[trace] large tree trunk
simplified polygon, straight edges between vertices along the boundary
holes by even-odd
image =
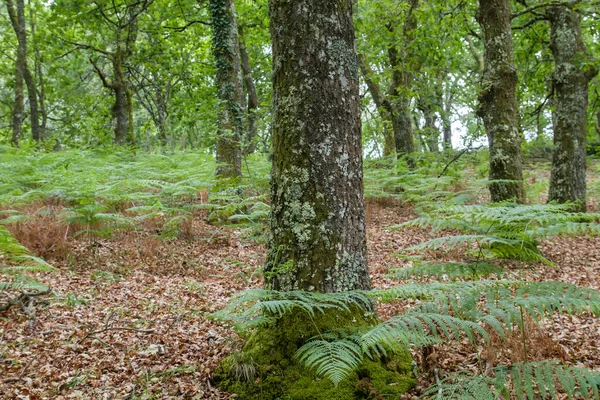
[[[267,288],[279,290],[303,289],[311,291],[332,292],[371,288],[367,268],[365,220],[363,192],[361,134],[358,79],[359,69],[354,45],[355,41],[352,17],[352,0],[331,1],[327,0],[270,0],[271,34],[273,45],[273,161],[271,187],[272,210],[270,220],[271,227],[265,272]]]
[[[16,8],[13,0],[5,0],[10,21],[17,38],[18,44],[17,50],[16,65],[18,72],[23,78],[27,88],[30,112],[31,127],[32,133],[32,138],[36,141],[43,139],[44,133],[40,125],[39,120],[37,90],[35,80],[29,68],[27,60],[27,40],[26,25],[24,7],[24,0],[16,0]]]
[[[241,162],[242,156],[241,145],[244,129],[244,112],[242,108],[243,98],[243,85],[242,85],[238,35],[236,19],[235,5],[233,0],[210,0],[210,9],[213,25],[213,51],[217,68],[216,79],[217,83],[219,104],[218,126],[216,150],[216,159],[217,165],[216,174],[217,178],[231,178],[238,179],[241,175]]]
[[[511,32],[510,0],[479,0],[478,20],[484,33],[484,70],[479,97],[479,105],[478,114],[483,120],[489,143],[490,157],[490,185],[491,201],[498,202],[511,199],[521,203],[526,199],[523,184],[521,139],[518,128],[518,108],[516,94],[517,74],[514,62],[514,56]],[[505,182],[492,182],[499,179]]]
[[[564,6],[550,7],[547,11],[551,29],[550,46],[555,63],[555,68],[553,73],[554,97],[553,127],[554,133],[554,149],[548,201],[566,202],[571,201],[581,201],[581,209],[585,210],[586,186],[586,154],[588,87],[591,79],[596,75],[597,70],[585,69],[582,62],[586,54],[586,49],[582,39],[580,16],[576,11]]]
[[[239,25],[238,29],[239,37],[239,43],[241,66],[243,73],[244,85],[247,95],[247,124],[244,139],[244,154],[250,154],[254,152],[256,148],[256,144],[258,116],[257,112],[259,106],[259,102],[254,81],[248,53],[247,52],[243,27]]]

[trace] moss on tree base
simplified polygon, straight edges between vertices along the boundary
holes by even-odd
[[[355,307],[350,313],[337,310],[310,316],[305,310],[298,310],[281,317],[275,324],[258,330],[252,334],[241,352],[237,352],[224,359],[214,375],[214,381],[224,390],[237,394],[239,399],[297,399],[308,400],[397,399],[417,383],[412,376],[412,360],[408,351],[398,353],[386,359],[374,360],[366,358],[357,370],[335,387],[328,379],[318,377],[315,372],[297,364],[293,358],[298,348],[320,332],[324,332],[340,328],[372,326],[377,323],[375,316]]]

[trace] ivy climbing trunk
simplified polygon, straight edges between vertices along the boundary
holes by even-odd
[[[480,0],[477,18],[482,28],[484,36],[484,68],[479,96],[479,106],[477,113],[483,120],[489,143],[490,157],[490,185],[491,201],[496,202],[508,200],[514,200],[518,202],[524,202],[525,198],[523,183],[521,138],[518,128],[518,108],[516,95],[517,75],[514,58],[511,27],[510,0]]]
[[[271,0],[269,5],[273,48],[273,163],[271,175],[271,200],[270,233],[265,273],[265,287],[284,291],[298,289],[311,291],[332,292],[371,288],[367,268],[365,219],[363,191],[361,131],[358,78],[359,70],[356,52],[352,15],[352,0],[299,0],[291,2],[286,0]]]
[[[548,200],[557,202],[580,201],[582,210],[585,210],[586,186],[586,146],[587,124],[588,87],[591,79],[597,74],[597,70],[583,66],[586,56],[586,49],[582,37],[580,15],[574,10],[565,6],[548,7],[547,14],[550,24],[550,46],[555,63],[553,75],[554,99],[553,125],[554,137],[554,147]]]
[[[217,164],[216,173],[217,178],[236,179],[241,177],[241,163],[242,157],[241,144],[244,130],[243,91],[239,50],[239,43],[234,0],[210,0],[210,8],[213,30],[213,52],[217,67],[216,78],[218,93],[219,107],[216,152],[216,160]]]

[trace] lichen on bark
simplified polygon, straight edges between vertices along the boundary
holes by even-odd
[[[236,181],[241,175],[241,161],[242,157],[241,144],[244,129],[243,90],[239,50],[239,44],[234,0],[210,0],[209,4],[213,28],[213,42],[212,49],[217,69],[216,78],[219,106],[217,139],[216,148],[216,159],[217,165],[216,174],[218,178]]]
[[[510,4],[510,0],[480,0],[477,19],[482,28],[484,35],[484,68],[479,96],[479,106],[477,113],[483,120],[489,144],[490,158],[490,187],[491,201],[496,202],[511,200],[521,202],[525,201],[525,193],[523,184],[521,138],[518,128],[518,108],[516,95],[517,73],[514,61],[514,54],[512,42]]]
[[[551,27],[550,46],[555,64],[553,75],[554,105],[553,118],[554,146],[548,201],[567,202],[580,202],[580,209],[585,211],[586,185],[586,153],[588,90],[590,80],[597,74],[597,70],[585,65],[586,49],[582,37],[580,16],[577,11],[566,6],[548,7],[547,14]]]
[[[370,282],[367,270],[362,168],[361,128],[360,121],[358,79],[358,62],[355,49],[351,1],[304,0],[292,2],[272,0],[270,4],[271,32],[273,43],[273,160],[271,187],[272,208],[270,222],[270,234],[266,267],[266,287],[278,290],[304,289],[312,291],[331,292],[370,288]]]

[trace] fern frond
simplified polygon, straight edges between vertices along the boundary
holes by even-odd
[[[340,339],[333,341],[329,341],[320,339],[316,339],[308,342],[298,349],[295,355],[296,360],[311,369],[315,369],[316,373],[329,379],[336,386],[359,366],[363,359],[362,347],[350,339]]]
[[[600,372],[584,368],[560,365],[557,361],[545,360],[538,362],[521,362],[513,364],[509,367],[502,366],[494,368],[494,376],[474,375],[470,372],[464,371],[443,380],[426,391],[425,395],[438,395],[445,399],[470,399],[493,400],[498,399],[501,394],[506,398],[512,393],[515,397],[521,400],[534,400],[540,398],[548,398],[555,399],[564,398],[558,393],[565,393],[569,398],[600,399]]]
[[[388,275],[393,278],[403,280],[414,278],[433,277],[453,280],[461,278],[476,279],[493,275],[502,276],[505,270],[501,267],[485,262],[463,263],[457,263],[450,262],[446,263],[425,263],[412,267],[393,269],[389,271]]]

